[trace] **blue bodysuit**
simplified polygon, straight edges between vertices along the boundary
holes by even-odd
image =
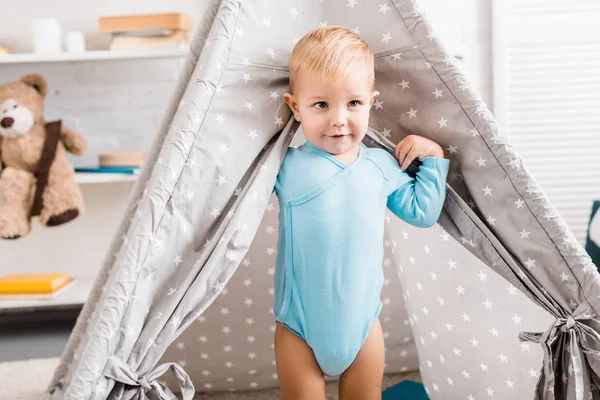
[[[400,168],[397,160],[385,150],[367,147],[361,143],[358,158],[350,165],[307,142],[298,148],[289,148],[276,179],[275,190],[280,204],[278,246],[276,259],[274,312],[275,318],[310,346],[323,373],[329,376],[338,376],[351,365],[381,310],[380,292],[383,284],[383,245],[386,206],[398,217],[414,226],[427,227],[434,225],[439,217],[445,196],[445,185],[449,164],[449,159],[430,157],[423,159],[415,179]]]

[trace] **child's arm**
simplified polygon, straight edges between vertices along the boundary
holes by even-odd
[[[387,206],[395,215],[410,224],[420,227],[429,227],[434,225],[438,220],[446,196],[445,187],[450,160],[443,158],[443,150],[436,143],[421,137],[411,138],[407,137],[395,147],[398,160],[402,167],[395,166],[391,174],[392,193],[388,197]],[[404,170],[415,157],[419,157],[422,163],[419,168],[415,178],[411,178]]]

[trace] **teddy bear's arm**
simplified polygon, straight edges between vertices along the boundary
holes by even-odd
[[[87,143],[85,139],[82,135],[75,131],[69,128],[62,124],[61,129],[61,140],[68,151],[76,155],[82,155],[86,152],[87,148]]]

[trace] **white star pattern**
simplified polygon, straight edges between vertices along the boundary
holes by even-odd
[[[383,14],[386,14],[389,9],[389,8],[387,4],[388,3],[384,3],[379,6],[379,12]]]
[[[222,175],[219,175],[218,179],[215,182],[220,186],[222,186],[227,183],[226,176]]]
[[[518,233],[521,235],[521,239],[529,239],[530,232],[529,232],[524,229]]]
[[[518,200],[514,202],[516,205],[518,209],[523,208],[524,201],[520,198],[518,199],[516,199]]]

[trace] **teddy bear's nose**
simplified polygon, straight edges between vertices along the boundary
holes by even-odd
[[[10,117],[4,117],[0,122],[0,126],[1,126],[4,128],[9,128],[13,125],[14,121],[14,119]]]

